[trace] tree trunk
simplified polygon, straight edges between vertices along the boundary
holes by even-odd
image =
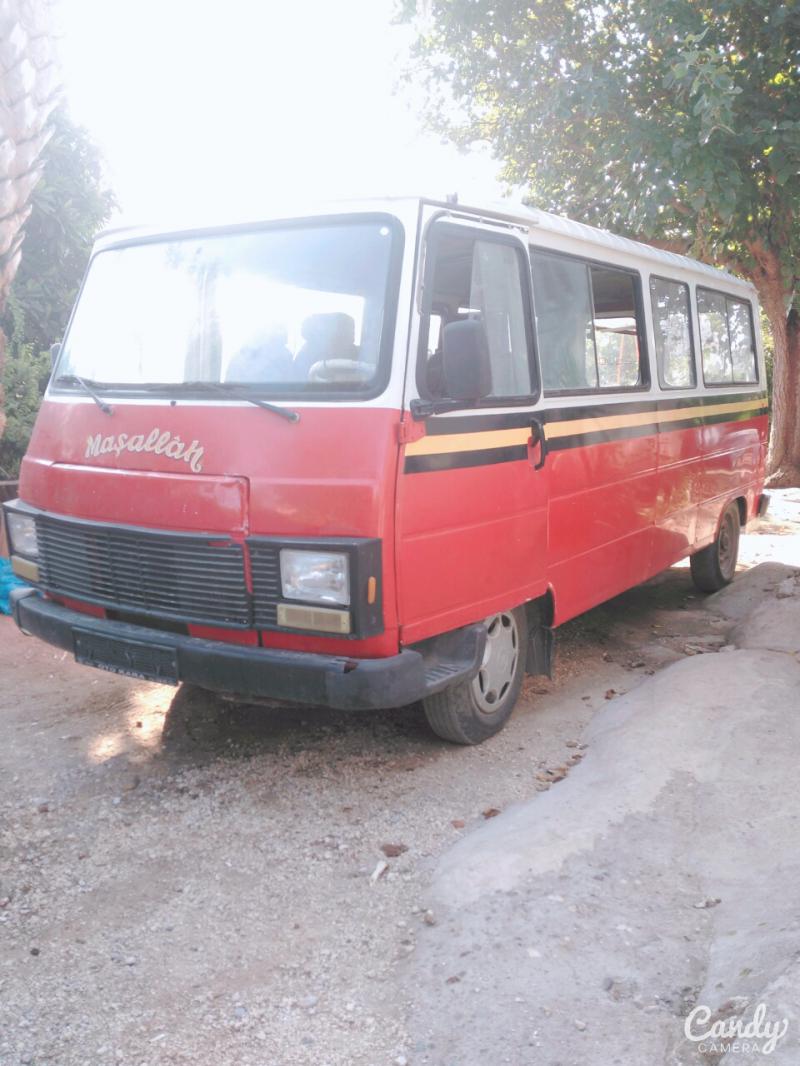
[[[767,466],[768,483],[772,487],[800,486],[800,316],[793,307],[787,312],[785,290],[779,279],[774,278],[757,283],[764,310],[770,323],[773,338],[774,354],[772,400],[772,421]]]

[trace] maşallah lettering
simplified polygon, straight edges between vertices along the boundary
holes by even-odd
[[[98,434],[88,437],[85,458],[93,458],[104,455],[114,455],[118,457],[124,452],[139,453],[145,452],[164,456],[170,459],[187,463],[191,470],[196,473],[202,472],[202,461],[204,449],[196,439],[188,443],[169,431],[162,431],[158,428],[154,428],[147,434],[124,434],[105,436]]]

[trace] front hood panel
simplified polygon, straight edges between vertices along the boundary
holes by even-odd
[[[400,412],[377,408],[349,407],[300,408],[301,420],[295,424],[254,406],[199,404],[151,405],[113,401],[114,413],[109,417],[91,402],[44,401],[21,473],[20,497],[36,507],[75,517],[157,528],[282,535],[385,536],[391,531],[398,444],[396,430]]]

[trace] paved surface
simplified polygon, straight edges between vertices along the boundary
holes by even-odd
[[[684,1036],[684,1020],[693,1008],[705,1006],[712,1017],[751,1020],[759,1003],[788,1031],[768,1061],[795,1066],[800,1059],[800,925],[796,887],[800,878],[800,796],[796,787],[800,734],[800,570],[774,566],[766,576],[758,568],[743,576],[735,603],[720,594],[708,601],[710,638],[737,622],[729,643],[671,665],[596,714],[585,735],[589,747],[580,765],[543,797],[516,806],[460,842],[441,859],[429,897],[443,920],[419,951],[409,980],[416,991],[415,1030],[429,1041],[430,1061],[476,1066],[487,1062],[641,1066],[721,1061]],[[723,1060],[742,1062],[741,1050]]]
[[[688,909],[706,891],[731,894],[728,881],[716,890],[695,846],[684,873],[686,834],[742,866],[760,868],[765,853],[740,850],[752,838],[720,834],[711,779],[680,762],[681,751],[697,747],[705,718],[657,708],[697,691],[692,673],[707,659],[726,663],[724,683],[743,692],[739,664],[783,662],[787,652],[765,650],[741,635],[742,651],[713,654],[746,624],[743,612],[707,611],[684,569],[677,568],[562,629],[556,680],[528,679],[520,708],[503,734],[478,749],[452,748],[432,738],[414,707],[383,715],[344,715],[313,708],[255,708],[98,673],[16,632],[8,619],[0,619],[0,709],[5,733],[0,755],[0,1046],[1,1066],[183,1066],[363,1066],[399,1063],[451,1066],[591,1062],[586,1048],[605,1047],[606,1063],[664,1062],[681,1010],[708,978],[711,944],[724,943],[712,925],[723,908]],[[721,779],[739,762],[779,797],[795,740],[780,715],[755,722],[719,711],[702,745]],[[796,551],[793,521],[799,502],[784,493],[777,520],[744,543],[744,559]],[[556,966],[560,941],[571,936],[572,989],[548,977],[546,999],[534,971],[541,956]],[[563,840],[542,867],[528,812],[539,809],[544,828],[560,819]],[[783,903],[770,897],[770,955],[788,926],[793,887]],[[618,1001],[616,1042],[602,1044],[586,995],[604,1012]],[[523,859],[511,870],[492,853],[494,839],[523,840]],[[613,794],[609,782],[635,777],[648,800]],[[651,692],[652,710],[642,718],[630,711],[630,691]],[[478,876],[458,874],[467,856],[486,846]],[[669,1025],[647,996],[673,996]],[[663,714],[683,721],[685,744],[676,742]],[[660,806],[671,813],[656,833],[648,820]],[[628,721],[652,724],[644,740]],[[487,869],[512,880],[484,883]],[[567,801],[575,790],[585,817]],[[680,785],[700,773],[693,791]],[[726,982],[732,965],[719,956]],[[753,587],[746,603],[765,594]],[[739,804],[733,825],[747,815]]]

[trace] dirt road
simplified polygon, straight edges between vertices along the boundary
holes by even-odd
[[[425,909],[433,867],[452,844],[508,806],[550,789],[583,756],[582,732],[596,710],[667,663],[724,646],[731,623],[708,617],[685,569],[677,568],[561,629],[555,681],[528,679],[519,709],[503,734],[477,749],[452,748],[431,737],[415,707],[386,714],[346,714],[305,707],[264,709],[133,681],[79,667],[65,655],[19,635],[8,618],[0,619],[0,709],[4,741],[0,750],[0,1063],[4,1066],[190,1066],[373,1066],[448,1062],[446,1049],[431,1046],[406,1028],[415,1007],[407,979],[410,955],[440,916]],[[762,552],[762,537],[792,545],[797,500],[789,493],[786,516],[746,541],[744,559]]]

